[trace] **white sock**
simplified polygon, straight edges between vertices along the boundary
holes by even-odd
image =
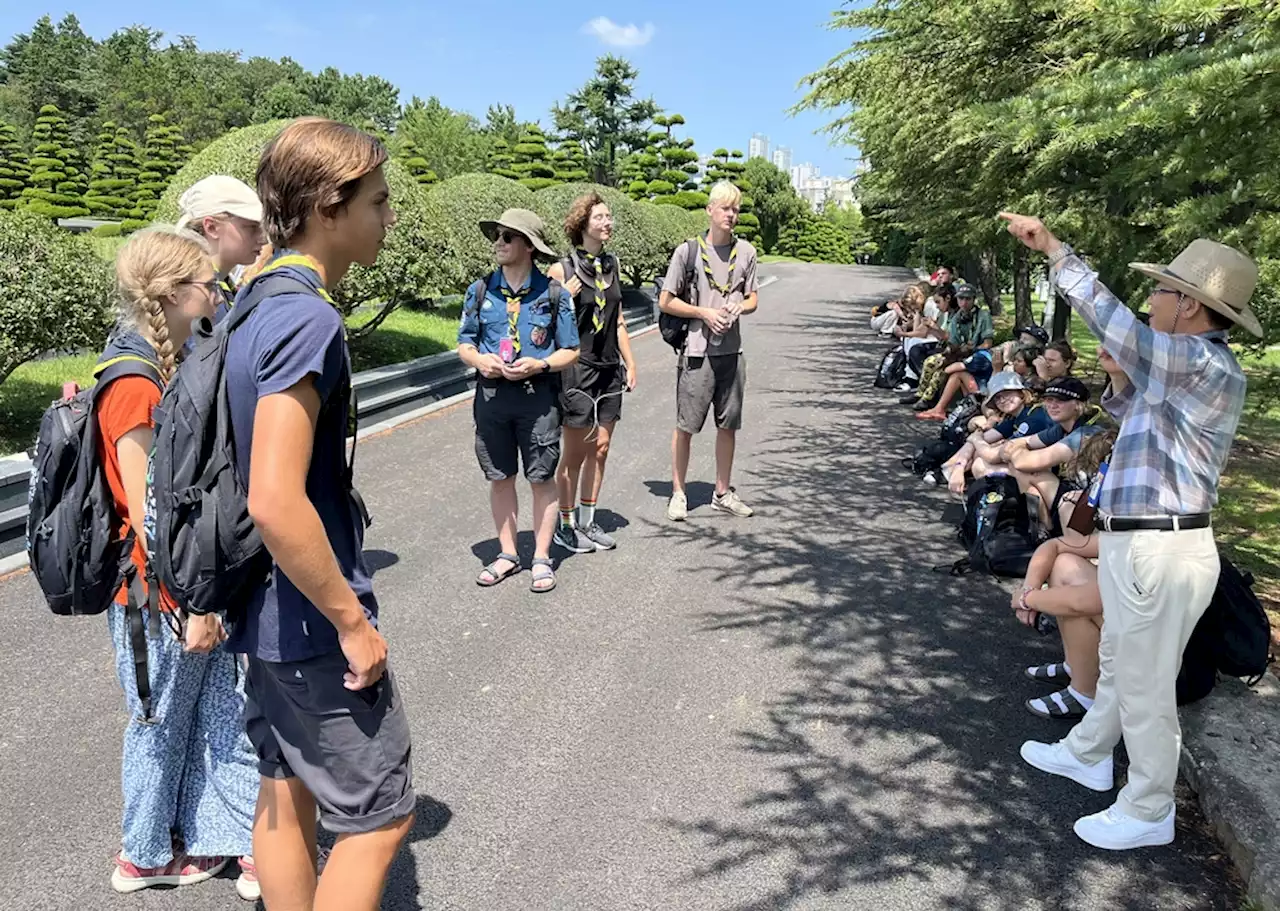
[[[1091,709],[1094,703],[1094,698],[1082,694],[1072,686],[1068,685],[1067,690],[1087,709]]]
[[[584,501],[578,505],[578,517],[579,527],[584,528],[588,528],[593,524],[596,507],[594,502],[589,504]]]

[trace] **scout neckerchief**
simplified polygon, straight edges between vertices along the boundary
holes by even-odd
[[[514,355],[518,357],[521,350],[521,343],[517,324],[523,297],[530,291],[531,272],[530,277],[518,292],[511,292],[506,285],[500,283],[499,289],[506,301],[508,321],[508,335],[512,341]]]
[[[238,290],[229,275],[218,273],[216,276],[217,286],[228,308],[232,307]]]
[[[736,263],[737,247],[736,236],[731,235],[732,250],[728,262],[728,273],[726,283],[722,284],[715,279],[712,269],[705,235],[699,235],[698,240],[703,267],[710,287],[726,298],[732,293]]]
[[[596,307],[593,313],[593,327],[596,332],[600,332],[604,327],[603,315],[606,304],[605,290],[606,286],[604,275],[603,263],[605,258],[603,251],[598,255],[594,255],[580,248],[577,252],[579,256],[594,268],[595,294]]]

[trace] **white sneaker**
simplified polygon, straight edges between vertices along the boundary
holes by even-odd
[[[667,511],[667,518],[672,521],[683,521],[687,518],[688,509],[687,498],[685,492],[674,492],[669,501]]]
[[[1075,834],[1082,840],[1095,847],[1108,850],[1127,850],[1141,847],[1166,845],[1174,842],[1176,808],[1171,810],[1165,818],[1157,822],[1148,822],[1126,815],[1114,805],[1105,810],[1079,819],[1074,825]]]
[[[1073,756],[1061,741],[1050,744],[1027,740],[1021,747],[1020,754],[1027,763],[1042,771],[1067,778],[1095,791],[1103,792],[1111,790],[1114,786],[1113,758],[1109,757],[1095,765],[1086,765]]]

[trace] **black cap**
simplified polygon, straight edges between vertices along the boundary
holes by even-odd
[[[1054,380],[1047,386],[1043,394],[1046,399],[1051,398],[1068,401],[1089,402],[1090,394],[1088,387],[1078,379],[1071,377],[1063,377]]]
[[[977,289],[971,284],[964,283],[957,286],[955,290],[957,298],[967,298],[976,299],[977,295]]]
[[[1017,334],[1018,336],[1025,334],[1033,336],[1041,346],[1047,345],[1049,341],[1049,335],[1047,331],[1039,326],[1029,325],[1018,329]]]

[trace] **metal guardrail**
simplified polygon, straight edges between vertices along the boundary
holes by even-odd
[[[353,377],[353,387],[359,404],[358,427],[368,427],[475,388],[474,371],[464,366],[452,350],[411,361],[360,372]],[[0,460],[0,573],[26,565],[18,559],[25,551],[25,540],[30,463],[24,455]],[[624,313],[628,330],[633,333],[656,323],[656,299],[650,292],[624,291]]]

